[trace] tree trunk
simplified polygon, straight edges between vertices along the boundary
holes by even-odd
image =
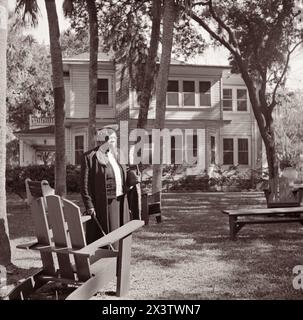
[[[141,93],[139,98],[139,102],[140,106],[137,127],[140,128],[146,128],[149,106],[152,97],[152,93],[154,86],[156,73],[156,69],[157,55],[160,36],[161,10],[161,0],[153,0],[152,15],[152,27],[151,36],[148,55],[145,67],[144,80]]]
[[[8,265],[11,261],[11,253],[9,239],[9,234],[7,222],[6,199],[5,179],[6,159],[6,66],[7,31],[7,25],[8,9],[6,0],[0,0],[0,70],[0,151],[1,149],[0,156],[0,265],[4,266]],[[0,285],[1,288],[1,282]]]
[[[60,35],[56,5],[54,0],[45,0],[45,2],[48,20],[50,43],[50,47],[52,70],[52,80],[54,95],[55,126],[55,143],[56,147],[55,168],[55,193],[63,197],[66,193],[66,171],[65,138],[65,128],[64,124],[65,114],[64,106],[65,100],[65,96],[63,76],[62,51],[60,45]]]
[[[88,148],[92,150],[95,146],[96,122],[96,114],[97,92],[98,70],[98,49],[99,45],[98,32],[98,24],[96,4],[95,0],[88,0],[86,1],[89,18],[90,51],[89,70],[89,110],[88,133]]]
[[[272,179],[278,176],[278,164],[276,155],[275,140],[275,136],[273,123],[272,112],[270,114],[269,112],[262,115],[261,110],[268,110],[269,106],[261,104],[261,101],[266,101],[266,97],[264,93],[260,93],[258,89],[259,85],[253,82],[249,76],[248,70],[243,69],[243,65],[240,69],[242,78],[246,85],[248,91],[252,109],[259,129],[262,140],[264,142],[266,154],[268,165],[268,170],[269,178]]]
[[[159,129],[163,129],[165,123],[166,101],[167,86],[169,73],[173,40],[174,23],[176,20],[178,11],[176,6],[173,0],[165,0],[164,5],[163,25],[162,44],[162,49],[160,67],[159,73],[157,81],[156,96],[156,117],[155,121],[154,128]],[[153,167],[152,192],[155,197],[160,193],[161,195],[162,185],[162,173],[163,167],[162,163],[163,159],[162,154],[163,147],[161,142],[160,145],[161,164],[154,164]]]
[[[271,125],[269,125],[267,130],[265,133],[262,127],[260,131],[265,147],[266,154],[268,165],[268,169],[269,179],[273,179],[277,177],[278,177],[279,171],[279,167],[276,155],[275,141],[274,130],[273,122],[271,119]]]

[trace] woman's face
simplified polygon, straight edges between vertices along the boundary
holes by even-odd
[[[111,133],[108,137],[108,141],[107,142],[109,146],[109,147],[111,150],[115,150],[117,147],[117,136],[115,132]]]

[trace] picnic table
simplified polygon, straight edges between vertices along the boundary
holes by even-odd
[[[232,210],[222,210],[223,213],[228,215],[229,219],[230,237],[231,240],[236,240],[236,235],[245,225],[250,224],[262,224],[285,223],[290,223],[294,222],[299,223],[303,226],[303,217],[300,215],[303,214],[303,206],[296,207],[274,208],[248,208]]]

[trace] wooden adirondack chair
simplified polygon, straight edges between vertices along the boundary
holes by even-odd
[[[36,231],[37,241],[33,243],[16,246],[19,248],[37,250],[40,252],[42,263],[42,269],[37,273],[21,282],[8,296],[8,299],[28,299],[35,291],[48,282],[57,282],[64,284],[76,286],[76,289],[65,299],[70,300],[80,300],[89,299],[111,280],[117,278],[117,296],[123,296],[128,292],[129,286],[132,233],[143,225],[143,221],[137,220],[131,221],[96,241],[88,245],[86,243],[80,209],[77,205],[56,195],[51,195],[45,197],[48,208],[48,219],[46,214],[45,205],[42,197],[35,199],[31,202],[31,209]],[[105,249],[108,245],[119,241],[119,248],[117,252]],[[57,270],[55,265],[59,265]]]
[[[269,180],[268,187],[264,191],[267,203],[268,208],[287,207],[294,207],[299,206],[302,199],[302,192],[299,190],[293,188],[289,183],[288,179],[285,177],[281,177]]]
[[[55,194],[55,190],[54,189],[50,187],[49,183],[47,180],[37,181],[32,181],[31,179],[27,178],[26,180],[25,178],[25,183],[27,199],[27,204],[30,206],[34,198],[35,199],[41,197],[45,197],[49,195],[53,195]]]
[[[142,218],[145,222],[146,226],[149,222],[149,216],[153,214],[156,218],[157,223],[161,223],[162,219],[161,214],[161,209],[160,192],[159,192],[155,194],[153,194],[143,193],[141,202],[142,204]]]

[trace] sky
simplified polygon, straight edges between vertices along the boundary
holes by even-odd
[[[295,51],[292,55],[290,62],[290,73],[289,71],[286,86],[292,89],[303,89],[303,47]],[[31,34],[41,43],[49,44],[49,37],[47,17],[46,12],[44,0],[37,0],[40,10],[40,15],[38,25],[35,29],[31,28],[26,32]],[[225,65],[228,65],[228,53],[226,49],[222,48],[218,48],[214,49],[208,49],[203,56],[197,58],[191,61],[192,62],[200,64]],[[58,18],[59,20],[59,27],[62,32],[67,29],[69,25],[68,19],[64,18],[63,13],[62,6],[63,0],[56,0]],[[16,0],[8,0],[10,10],[14,10]]]

